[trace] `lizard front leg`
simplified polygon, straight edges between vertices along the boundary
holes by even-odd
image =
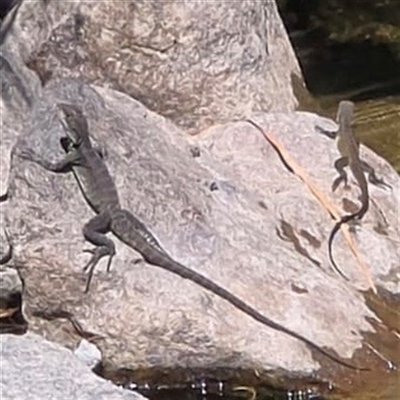
[[[65,155],[65,157],[59,161],[55,162],[51,162],[42,158],[30,148],[24,148],[18,152],[18,156],[29,161],[35,162],[44,168],[50,171],[55,172],[65,172],[70,170],[72,166],[82,165],[81,156],[76,151],[72,151]]]
[[[105,233],[109,232],[111,219],[108,212],[102,212],[91,219],[83,228],[83,234],[86,240],[97,246],[92,250],[85,250],[88,252],[92,253],[92,256],[85,266],[84,271],[88,271],[88,276],[85,289],[86,294],[89,290],[90,285],[95,267],[102,258],[109,255],[109,259],[107,265],[107,272],[109,272],[112,259],[115,254],[115,246],[112,240],[106,237]]]
[[[334,192],[342,181],[344,181],[346,187],[348,183],[347,174],[344,169],[345,167],[349,165],[349,161],[348,157],[341,157],[334,162],[334,166],[337,171],[338,171],[339,175],[334,181],[332,185],[332,192]]]
[[[64,137],[60,139],[60,142],[65,152],[68,153],[75,152],[75,149],[80,148],[78,147],[82,144],[79,142],[75,142],[68,137]],[[106,146],[100,145],[93,145],[92,147],[101,159],[106,159],[108,155]]]

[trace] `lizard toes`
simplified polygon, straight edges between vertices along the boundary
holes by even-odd
[[[92,254],[92,256],[84,267],[83,270],[84,272],[88,272],[88,276],[85,291],[86,294],[89,290],[90,284],[94,271],[94,270],[98,263],[102,258],[106,256],[110,256],[107,266],[107,272],[109,272],[112,259],[116,252],[111,250],[107,247],[103,246],[102,247],[98,247],[94,249],[85,249],[84,251]]]
[[[95,254],[95,249],[84,249],[83,252],[94,254]]]

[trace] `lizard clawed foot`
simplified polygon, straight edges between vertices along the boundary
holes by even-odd
[[[110,253],[110,249],[104,246],[100,247],[93,249],[86,249],[83,251],[93,254],[92,256],[83,269],[84,272],[88,272],[88,276],[84,293],[86,293],[89,291],[90,285],[95,268],[99,261],[106,256],[110,256],[107,265],[107,272],[109,272],[111,264],[112,259],[115,254],[115,251]]]
[[[375,185],[384,189],[386,188],[391,190],[392,188],[392,186],[387,183],[382,179],[370,174],[369,174],[368,178],[369,182]]]

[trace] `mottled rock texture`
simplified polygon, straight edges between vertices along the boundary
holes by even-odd
[[[2,400],[29,399],[60,399],[71,400],[75,399],[84,400],[146,400],[143,396],[117,387],[97,376],[68,350],[59,345],[50,342],[37,335],[30,333],[24,336],[1,335],[0,352],[2,369],[1,374],[1,392]]]
[[[47,321],[33,315],[38,310],[60,310],[73,316],[85,332],[95,337],[106,364],[121,368],[246,368],[266,371],[280,369],[311,374],[320,365],[303,343],[259,324],[218,297],[170,273],[140,261],[140,255],[114,238],[118,252],[108,275],[101,264],[95,274],[89,295],[82,294],[86,277],[82,270],[88,255],[82,251],[89,247],[82,235],[82,225],[93,216],[71,173],[54,174],[20,157],[25,149],[31,149],[39,158],[55,161],[64,155],[59,139],[65,135],[54,108],[58,101],[80,105],[88,119],[91,137],[98,146],[106,149],[105,160],[119,190],[122,205],[144,221],[170,255],[182,263],[208,276],[278,323],[348,358],[363,344],[363,332],[371,332],[378,318],[366,305],[358,288],[365,288],[364,278],[356,269],[346,247],[334,253],[353,280],[349,284],[332,273],[327,258],[327,237],[334,223],[295,174],[289,173],[276,153],[259,132],[239,117],[258,109],[290,111],[294,104],[288,78],[297,65],[285,46],[287,39],[270,2],[219,2],[211,3],[195,2],[119,2],[121,9],[110,9],[111,2],[82,3],[78,2],[26,2],[1,55],[3,70],[8,73],[0,104],[4,117],[5,178],[3,183],[5,223],[14,247],[13,264],[18,265],[26,283],[25,309],[33,329],[73,348],[80,339],[68,320]],[[386,162],[366,151],[368,159],[392,186],[392,190],[370,189],[374,203],[357,237],[362,251],[367,255],[376,284],[388,291],[399,293],[398,254],[399,229],[393,221],[398,205],[399,178]],[[281,140],[327,195],[331,196],[330,185],[335,176],[333,162],[338,155],[334,143],[317,132],[314,126],[324,122],[316,115],[289,112],[271,113],[260,112],[252,117]],[[240,32],[241,47],[226,45],[229,23]],[[230,120],[190,137],[178,125],[199,129],[213,123]],[[335,193],[339,206],[344,195],[357,203],[357,188],[352,181],[352,191]],[[387,216],[386,235],[373,229],[379,215]],[[87,84],[83,81],[112,86],[119,90]],[[163,23],[166,10],[174,11]],[[47,86],[41,88],[36,72]],[[158,15],[158,25],[148,16]],[[281,38],[282,49],[272,39]],[[278,56],[282,50],[287,58]]]
[[[269,0],[235,1],[167,1],[149,0],[144,2],[122,1],[117,4],[111,1],[91,2],[80,0],[59,2],[43,0],[23,3],[13,28],[13,36],[8,39],[8,45],[14,52],[23,54],[25,64],[38,73],[44,83],[51,78],[71,76],[99,85],[111,87],[126,93],[140,101],[149,108],[170,119],[180,126],[196,131],[217,122],[229,121],[236,117],[240,117],[252,110],[292,110],[296,103],[290,83],[292,73],[300,74],[299,68],[274,2]]]

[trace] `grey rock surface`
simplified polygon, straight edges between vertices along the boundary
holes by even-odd
[[[281,161],[271,146],[268,150],[261,150],[262,134],[249,124],[242,122],[213,127],[195,137],[197,147],[206,149],[211,156],[210,160],[202,163],[212,171],[215,167],[215,160],[221,163],[227,176],[234,182],[240,182],[250,192],[257,195],[269,209],[275,213],[277,227],[283,239],[292,242],[292,246],[299,254],[326,271],[330,271],[327,246],[327,241],[334,223],[327,213],[309,192],[305,184],[287,170],[282,162],[275,168],[270,159]],[[320,133],[315,126],[335,129],[336,123],[306,112],[284,113],[255,114],[252,119],[268,132],[278,139],[285,148],[323,193],[334,201],[343,216],[360,208],[360,190],[350,172],[350,189],[341,186],[333,194],[330,187],[338,174],[333,166],[335,160],[340,157],[335,141]],[[369,184],[371,206],[355,233],[357,245],[367,264],[377,285],[394,294],[400,294],[400,277],[399,273],[400,257],[399,245],[400,241],[399,208],[400,188],[398,175],[389,163],[361,144],[360,157],[375,169],[377,176],[383,178],[392,188],[384,188]],[[347,244],[339,232],[334,242],[334,258],[350,279],[352,285],[360,290],[368,290],[368,284]],[[267,168],[268,172],[262,172],[262,168]],[[288,180],[293,187],[288,188]]]
[[[56,2],[43,1],[27,1],[22,4],[6,43],[7,48],[23,57],[26,65],[40,76],[44,84],[51,77],[75,77],[102,86],[110,87],[126,93],[139,100],[152,110],[167,117],[179,125],[195,131],[217,122],[226,121],[242,116],[250,110],[293,110],[296,103],[291,87],[291,73],[301,76],[299,67],[274,1],[268,0],[235,1],[231,2],[221,0],[209,2],[195,1],[168,1],[148,0],[144,2],[124,1],[115,6],[113,2],[88,2],[83,0]]]
[[[41,90],[39,80],[35,74],[23,65],[23,62],[18,54],[12,53],[0,46],[0,68],[1,78],[0,83],[1,87],[0,106],[1,133],[0,136],[0,199],[4,198],[7,194],[7,189],[9,185],[9,180],[11,151],[14,146],[18,136],[29,116],[34,99],[39,96]]]
[[[59,308],[71,313],[85,330],[101,338],[98,343],[107,362],[120,367],[139,368],[160,367],[200,367],[282,368],[293,371],[311,371],[319,366],[301,342],[259,324],[214,295],[164,270],[139,262],[140,256],[114,238],[118,250],[110,274],[98,267],[89,295],[82,294],[85,278],[82,268],[87,258],[83,251],[87,246],[81,234],[82,225],[93,215],[83,198],[72,175],[51,173],[36,164],[19,158],[28,145],[39,157],[54,161],[63,155],[59,140],[63,133],[54,110],[56,102],[69,101],[82,106],[88,118],[92,135],[98,144],[107,143],[107,164],[119,190],[122,204],[146,223],[166,250],[177,260],[214,280],[275,321],[307,337],[319,345],[332,348],[343,357],[349,357],[362,343],[362,332],[374,330],[365,317],[378,319],[365,305],[361,294],[331,272],[326,257],[326,239],[333,223],[296,177],[285,169],[276,153],[250,124],[241,122],[218,126],[190,140],[172,124],[125,95],[108,89],[92,88],[69,79],[50,83],[32,113],[32,119],[20,136],[13,156],[7,224],[15,244],[15,257],[22,266],[27,289],[27,305],[30,309]],[[336,152],[333,143],[313,129],[319,118],[308,113],[259,115],[256,119],[279,137],[326,192],[334,175],[332,164]],[[398,190],[398,176],[381,160],[376,172],[384,173],[394,190]],[[392,192],[381,192],[379,204],[385,213],[398,204]],[[284,222],[289,225],[309,256],[299,252],[283,231]],[[398,282],[385,267],[375,273],[383,275],[380,284],[396,289]],[[51,333],[54,340],[69,344],[74,341],[59,328]],[[194,146],[200,151],[200,156],[193,158]],[[315,155],[322,166],[315,168]]]
[[[298,341],[259,324],[214,295],[170,273],[140,261],[140,255],[113,238],[118,249],[109,275],[104,271],[105,263],[97,268],[89,295],[82,294],[86,278],[82,270],[88,256],[81,229],[93,215],[71,174],[54,174],[20,156],[30,149],[37,159],[56,161],[64,155],[59,140],[64,134],[55,112],[55,103],[62,101],[80,105],[88,118],[94,144],[106,149],[105,160],[119,190],[122,205],[144,221],[172,257],[221,284],[273,320],[346,358],[363,345],[362,333],[374,331],[370,322],[377,319],[357,290],[366,286],[340,236],[335,244],[335,257],[352,279],[351,285],[332,273],[327,258],[327,237],[334,223],[295,175],[288,172],[273,149],[251,125],[242,121],[215,126],[189,138],[176,124],[198,130],[213,123],[251,115],[256,109],[292,111],[294,104],[288,76],[298,69],[272,2],[147,2],[143,3],[123,2],[120,8],[110,8],[111,2],[24,2],[2,52],[3,68],[7,90],[2,91],[0,106],[4,123],[0,143],[5,172],[0,197],[5,198],[5,222],[14,247],[13,261],[19,266],[26,285],[25,305],[32,329],[42,332],[50,339],[74,348],[80,339],[67,318],[48,322],[37,316],[36,310],[73,316],[85,332],[95,337],[106,364],[119,368],[209,368],[220,367],[265,370],[281,368],[292,371],[310,372],[319,367],[307,347]],[[399,293],[398,212],[399,178],[388,165],[363,147],[362,154],[392,186],[392,192],[371,187],[373,204],[357,235],[358,243],[370,266],[377,285],[393,293]],[[262,113],[252,116],[269,131],[274,132],[327,195],[335,175],[333,163],[338,155],[334,143],[313,128],[327,122],[309,113]],[[335,201],[357,204],[357,189],[353,183],[350,192],[336,191]],[[153,23],[156,12],[162,22],[166,14],[178,16],[173,26]],[[122,92],[132,95],[171,120],[165,119]],[[95,82],[121,91],[86,85],[82,81]],[[139,21],[130,33],[126,20]],[[47,85],[42,91],[35,72]],[[177,37],[177,45],[160,52]],[[50,79],[64,75],[69,79]]]
[[[0,337],[1,376],[0,381],[1,400],[14,400],[18,399],[31,400],[137,400],[146,399],[138,394],[124,390],[97,376],[71,353],[71,351],[57,344],[50,342],[35,334],[29,333],[23,336],[17,336],[5,334]]]

